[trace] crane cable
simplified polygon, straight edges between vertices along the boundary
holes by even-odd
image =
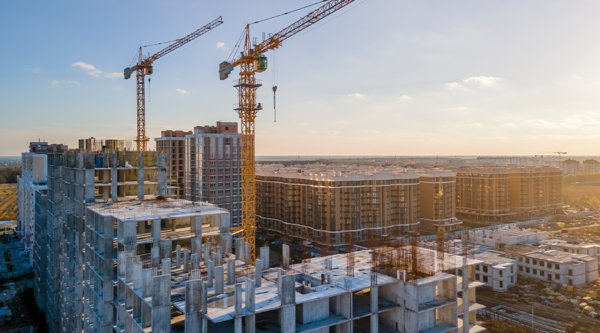
[[[282,16],[310,7],[323,2],[327,2],[329,0],[322,0],[320,1],[315,3],[287,12],[280,14],[264,19],[251,23],[250,24],[250,25],[255,24],[269,20]]]

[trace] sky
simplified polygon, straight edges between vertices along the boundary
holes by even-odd
[[[267,53],[270,68],[256,77],[263,80],[263,87],[258,89],[257,100],[264,104],[256,122],[256,155],[539,155],[561,150],[574,155],[596,155],[600,133],[600,28],[599,1],[359,0],[284,43],[280,49]],[[129,66],[140,46],[178,39],[222,15],[224,23],[203,37],[156,61],[146,101],[146,132],[152,143],[162,130],[192,130],[194,126],[213,124],[217,121],[239,121],[232,104],[237,103],[237,92],[231,83],[238,75],[237,68],[225,82],[218,79],[218,64],[227,59],[246,24],[314,3],[316,0],[196,1],[181,0],[79,1],[0,1],[0,156],[15,156],[28,149],[28,142],[40,140],[76,147],[79,138],[123,139],[136,136],[136,79],[124,80],[122,70]],[[315,6],[251,26],[251,34],[261,40],[263,32],[274,34],[308,13]],[[274,123],[272,85],[277,84],[277,119]],[[168,44],[143,48],[144,52],[153,54]]]

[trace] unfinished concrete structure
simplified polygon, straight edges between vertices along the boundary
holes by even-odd
[[[420,230],[430,232],[437,232],[439,227],[443,228],[445,233],[458,229],[463,222],[456,217],[456,173],[440,169],[424,169],[418,171],[419,176],[420,212]]]
[[[256,174],[257,205],[256,212],[258,227],[290,237],[297,237],[329,246],[342,246],[353,243],[408,235],[409,231],[419,229],[419,176],[415,171],[394,167],[355,166],[314,164],[285,167],[281,164],[257,165]]]
[[[48,185],[47,196],[39,198],[40,213],[36,212],[36,241],[34,258],[39,269],[34,269],[36,283],[42,284],[36,297],[46,299],[46,316],[50,332],[81,332],[83,328],[83,311],[85,262],[87,239],[85,219],[86,205],[99,201],[115,203],[118,201],[136,199],[154,199],[157,195],[166,196],[167,189],[164,156],[150,152],[138,155],[130,152],[114,154],[96,153],[80,153],[75,151],[48,153]],[[46,205],[46,214],[41,210]]]
[[[168,130],[164,131],[161,131],[161,136],[154,139],[156,143],[156,151],[165,154],[167,171],[167,180],[169,185],[177,187],[177,189],[174,189],[171,194],[178,198],[185,198],[185,136],[193,133],[192,131],[172,130]]]
[[[47,187],[47,156],[44,152],[39,154],[33,153],[22,153],[22,170],[21,174],[17,179],[18,184],[17,191],[17,224],[16,233],[21,237],[28,255],[32,260],[33,256],[33,248],[35,224],[35,194],[39,191],[45,191]]]

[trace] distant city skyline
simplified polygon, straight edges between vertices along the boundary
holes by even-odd
[[[264,106],[257,119],[256,153],[261,156],[294,155],[419,155],[539,155],[550,156],[552,151],[568,151],[567,156],[594,155],[600,127],[600,63],[600,46],[592,42],[600,37],[600,23],[594,15],[600,10],[600,2],[531,1],[492,3],[469,0],[460,3],[370,0],[357,2],[326,22],[285,42],[275,55],[269,51],[269,70],[257,76],[265,85],[258,90],[258,99]],[[123,80],[121,73],[129,65],[139,45],[146,45],[180,38],[222,14],[224,24],[192,44],[156,62],[151,84],[147,86],[147,132],[152,147],[161,130],[191,130],[195,126],[224,121],[239,121],[231,106],[237,102],[237,91],[231,86],[238,73],[237,68],[227,81],[218,81],[217,65],[228,58],[245,24],[307,5],[315,1],[287,2],[267,0],[256,3],[236,0],[205,5],[186,0],[175,2],[128,2],[74,3],[60,1],[34,3],[5,2],[0,5],[0,35],[8,51],[0,54],[4,66],[0,80],[0,156],[16,156],[27,150],[28,143],[40,139],[73,147],[80,138],[122,139],[135,137],[135,80]],[[261,39],[262,32],[275,33],[312,10],[306,9],[250,27],[253,36]],[[273,122],[272,85],[277,83],[277,122]],[[143,48],[151,54],[166,45]]]

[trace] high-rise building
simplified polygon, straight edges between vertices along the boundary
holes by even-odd
[[[396,168],[385,169],[372,167],[333,165],[327,166],[318,164],[312,165],[285,167],[279,164],[258,166],[256,170],[257,194],[257,226],[290,237],[296,237],[330,246],[339,246],[389,237],[407,236],[409,231],[419,229],[419,176],[415,171]]]
[[[456,217],[456,173],[449,171],[437,169],[425,169],[418,172],[420,178],[419,182],[420,206],[420,229],[429,232],[436,232],[440,226],[443,227],[445,232],[456,230],[463,222]]]
[[[18,184],[17,191],[17,223],[16,232],[22,239],[27,253],[32,260],[33,257],[32,246],[33,246],[35,227],[35,196],[37,191],[45,191],[47,187],[47,155],[44,153],[22,153],[22,170],[21,174],[17,179]]]
[[[133,150],[132,141],[131,139],[99,139],[93,137],[85,139],[80,139],[78,147],[80,152],[95,152],[114,153],[118,152],[131,151]]]
[[[485,220],[509,220],[514,219],[516,213],[511,212],[509,196],[510,176],[509,169],[505,168],[479,167],[462,167],[453,170],[456,174],[456,209],[457,217],[466,219]]]
[[[170,191],[179,198],[185,198],[185,139],[186,135],[192,135],[192,131],[173,130],[161,131],[161,137],[153,139],[156,141],[156,151],[165,154],[167,169],[167,180],[169,185],[177,188]]]
[[[600,173],[600,161],[598,161],[593,159],[589,159],[584,161],[583,160],[582,166],[583,164],[583,173]]]
[[[579,174],[580,172],[580,165],[579,161],[571,159],[566,159],[568,160],[563,161],[561,166],[564,174]]]
[[[216,204],[220,207],[227,209],[231,212],[232,226],[238,226],[241,221],[241,207],[240,190],[241,184],[240,167],[241,139],[236,122],[219,122],[214,126],[195,126],[193,134],[187,135],[185,139],[185,196],[187,200],[196,201],[204,201]]]
[[[562,195],[562,172],[559,168],[551,167],[514,167],[509,169],[510,175],[509,195],[511,212],[516,213],[516,218],[524,218],[554,214],[563,208]]]

